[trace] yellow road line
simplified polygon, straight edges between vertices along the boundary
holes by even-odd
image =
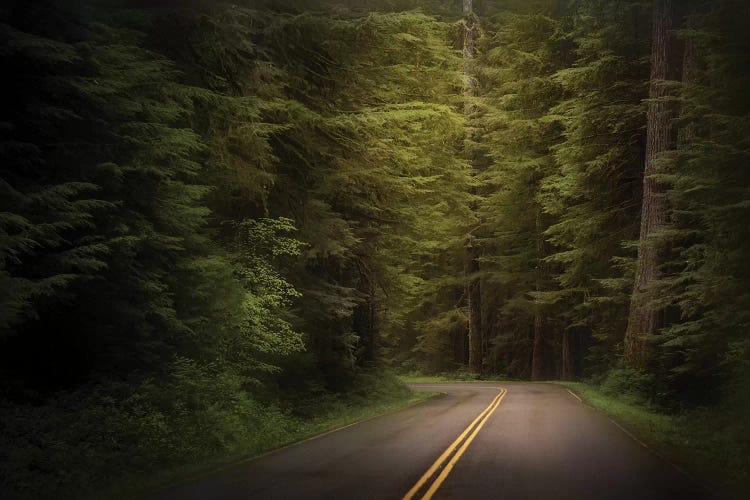
[[[417,493],[435,473],[456,448],[457,448],[468,434],[474,429],[469,437],[458,450],[446,467],[436,479],[427,492],[422,498],[422,500],[429,500],[434,494],[448,475],[457,461],[466,450],[484,424],[499,405],[506,393],[508,389],[502,389],[488,406],[484,409],[446,450],[441,455],[431,466],[427,471],[407,493],[402,500],[411,500]]]
[[[504,390],[492,409],[488,412],[484,418],[477,426],[473,432],[446,466],[422,498],[422,500],[430,500],[435,493],[450,473],[456,463],[465,452],[483,426],[500,404],[507,393],[507,390]]]

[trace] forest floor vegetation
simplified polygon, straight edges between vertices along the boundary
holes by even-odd
[[[301,402],[301,412],[294,411],[294,402],[259,402],[240,389],[235,380],[225,374],[201,378],[193,366],[166,383],[156,385],[147,383],[123,400],[115,401],[110,397],[98,397],[96,392],[71,394],[39,406],[0,409],[0,437],[5,445],[0,461],[0,491],[4,498],[125,498],[155,490],[332,430],[414,404],[431,397],[434,393],[412,391],[394,376],[386,373],[361,374],[347,392],[321,394],[315,404]]]
[[[496,377],[494,376],[484,377],[469,373],[468,371],[456,371],[454,372],[445,372],[438,375],[424,375],[418,372],[415,372],[399,375],[399,379],[405,383],[410,384],[420,384],[446,382],[478,382],[501,381],[508,380],[508,377]]]

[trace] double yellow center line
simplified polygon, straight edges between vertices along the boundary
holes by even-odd
[[[439,469],[443,468],[420,499],[424,500],[430,500],[450,473],[454,466],[470,445],[486,422],[501,403],[508,390],[503,388],[493,400],[440,456],[410,490],[404,495],[403,500],[410,500],[416,497],[419,492],[423,490]],[[447,465],[442,466],[447,460]]]

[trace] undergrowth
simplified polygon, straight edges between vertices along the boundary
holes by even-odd
[[[112,383],[57,396],[43,404],[32,406],[7,406],[0,408],[0,498],[74,498],[130,495],[152,489],[234,460],[255,455],[327,430],[403,406],[426,396],[414,393],[391,373],[361,374],[347,393],[328,396],[304,417],[273,402],[260,402],[252,397],[241,378],[229,372],[202,367],[187,361],[179,361],[166,380],[145,380],[135,389]]]
[[[441,382],[464,381],[493,381],[508,380],[507,377],[492,375],[480,375],[471,373],[467,370],[457,370],[449,372],[443,372],[436,375],[427,375],[417,371],[413,371],[401,374],[399,377],[404,383],[432,383]]]

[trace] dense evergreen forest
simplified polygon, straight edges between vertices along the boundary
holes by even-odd
[[[0,140],[0,496],[56,496],[217,456],[253,452],[294,437],[312,418],[374,397],[389,398],[407,391],[391,373],[534,380],[587,380],[631,391],[669,413],[721,407],[750,446],[746,425],[750,406],[750,120],[750,3],[743,0],[490,0],[187,1],[6,1],[0,9],[0,58],[5,75]]]

